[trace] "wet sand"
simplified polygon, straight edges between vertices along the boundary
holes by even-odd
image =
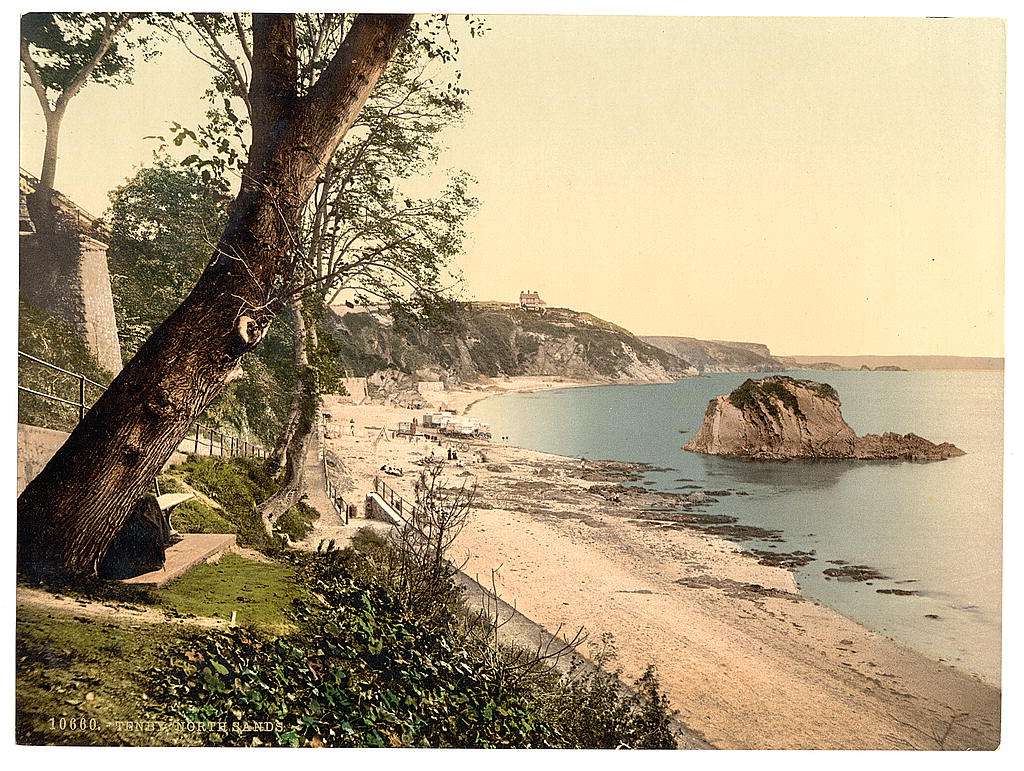
[[[464,571],[488,584],[493,569],[501,596],[548,630],[585,628],[594,642],[607,632],[613,635],[624,677],[633,680],[652,662],[681,720],[720,748],[915,749],[991,749],[999,745],[1000,691],[968,674],[907,649],[798,594],[793,574],[784,567],[765,565],[721,537],[670,521],[646,509],[670,501],[664,494],[638,490],[619,495],[611,486],[630,478],[629,466],[576,460],[502,445],[500,441],[451,442],[462,459],[445,467],[447,485],[477,484],[476,505],[451,557],[467,561]],[[410,501],[420,458],[446,456],[447,445],[380,434],[423,412],[331,396],[325,399],[327,447],[339,456],[352,485],[346,499],[361,502],[382,464],[404,469],[404,477],[382,477]],[[591,384],[545,378],[512,378],[458,391],[436,393],[436,405],[463,411],[470,403],[497,393]],[[355,518],[343,531],[349,534],[365,522]]]

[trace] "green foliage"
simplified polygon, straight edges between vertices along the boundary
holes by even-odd
[[[282,746],[552,747],[674,747],[668,706],[652,669],[639,681],[636,693],[625,693],[614,672],[578,669],[565,678],[539,664],[541,677],[515,677],[472,635],[467,635],[458,612],[445,619],[424,616],[381,584],[373,563],[389,545],[366,528],[355,538],[355,548],[323,554],[295,556],[303,583],[323,602],[295,601],[293,613],[300,630],[285,637],[271,638],[251,630],[220,631],[177,651],[153,674],[158,696],[189,721],[249,721],[274,726],[270,734],[216,733],[209,737],[214,744],[272,744]]]
[[[180,533],[236,533],[238,529],[237,525],[225,518],[220,511],[201,502],[193,499],[178,505],[171,511],[171,526]]]
[[[562,309],[550,309],[544,314],[522,310],[515,306],[493,303],[450,303],[430,326],[407,319],[404,313],[398,312],[393,327],[382,324],[369,313],[349,313],[326,321],[344,352],[346,365],[357,376],[367,376],[381,369],[391,368],[410,373],[417,369],[430,367],[457,371],[460,376],[471,377],[477,373],[492,377],[530,374],[542,343],[549,342],[576,353],[578,360],[565,366],[567,370],[548,374],[574,374],[588,371],[606,377],[614,378],[635,362],[623,346],[632,350],[640,361],[661,365],[670,373],[682,372],[688,365],[683,361],[640,340],[627,331],[589,315]]]
[[[811,387],[814,392],[821,398],[839,402],[839,395],[835,388],[829,384],[806,380],[800,382]]]
[[[327,311],[319,295],[308,290],[303,297],[300,305],[306,329],[316,331],[316,346],[312,345],[312,335],[307,333],[307,357],[310,367],[315,373],[315,394],[329,393],[346,394],[343,379],[346,375],[343,365],[344,359],[344,352],[336,339],[325,331],[323,317]]]
[[[418,198],[407,190],[409,180],[428,171],[438,161],[441,131],[462,119],[468,108],[459,72],[449,67],[425,73],[432,60],[453,61],[458,50],[447,16],[429,17],[415,21],[329,164],[324,168],[312,200],[303,213],[297,237],[302,243],[302,260],[295,283],[308,288],[306,306],[333,302],[342,291],[351,292],[359,303],[387,303],[406,308],[422,325],[432,318],[428,305],[443,301],[461,280],[447,269],[465,239],[463,224],[479,204],[469,191],[473,181],[466,173],[452,173],[438,192]],[[243,41],[251,40],[251,20],[245,13],[235,19],[225,14],[164,14],[158,22],[174,36],[192,41],[215,64],[211,87],[205,96],[211,104],[204,125],[194,128],[172,124],[173,144],[189,143],[197,150],[184,161],[203,175],[220,176],[243,165],[248,151],[244,139],[250,118],[243,85],[230,76],[238,64],[247,66],[240,56]],[[334,56],[352,25],[351,14],[296,14],[297,94],[304,94]],[[350,352],[325,340],[309,357],[320,376],[322,389],[334,390],[343,368],[365,370],[364,364],[343,358]],[[477,18],[464,18],[471,38],[483,34],[486,28]]]
[[[96,361],[83,337],[62,320],[44,313],[29,303],[21,301],[19,305],[19,330],[18,349],[68,371],[78,373],[104,386],[110,383],[113,376]],[[78,423],[79,408],[19,391],[18,422],[61,430],[69,431]],[[79,380],[19,357],[18,368],[18,383],[27,388],[75,402],[79,402]],[[102,390],[86,382],[85,404],[92,404],[99,396]]]
[[[838,393],[831,385],[808,380],[796,379],[782,375],[775,375],[770,377],[757,380],[749,379],[731,393],[728,398],[731,404],[740,409],[744,409],[760,415],[765,421],[770,416],[776,420],[780,418],[778,403],[801,419],[806,417],[799,406],[796,396],[791,393],[786,384],[796,385],[809,389],[821,398],[839,403]]]
[[[23,39],[27,42],[40,77],[51,99],[66,90],[97,52],[107,24],[116,25],[140,14],[72,13],[47,13],[31,12],[21,16],[21,30]],[[147,37],[129,39],[123,35],[116,37],[105,55],[94,68],[89,80],[112,86],[130,82],[133,61],[124,51],[149,43]],[[156,53],[147,48],[144,53],[148,59]]]
[[[387,543],[387,539],[372,527],[361,527],[351,539],[351,547],[356,552],[366,553],[369,549],[381,548],[385,547]]]
[[[130,180],[110,193],[111,207],[109,217],[112,235],[108,251],[108,259],[120,340],[126,358],[130,358],[155,329],[177,306],[195,283],[207,263],[226,220],[227,197],[225,192],[203,182],[194,170],[176,164],[167,158],[161,158],[153,166],[140,169]]]
[[[162,158],[153,166],[144,168],[111,194],[110,224],[113,235],[108,253],[112,290],[121,344],[126,358],[130,357],[187,295],[209,260],[225,221],[228,198],[220,184],[206,180],[198,170]],[[242,438],[256,437],[266,446],[273,446],[282,427],[292,391],[296,384],[289,321],[273,324],[259,347],[241,360],[245,376],[229,384],[206,410],[206,420],[230,427]]]
[[[551,729],[532,720],[529,702],[524,693],[503,691],[492,672],[485,671],[469,653],[441,630],[417,624],[414,616],[382,590],[358,585],[331,569],[336,557],[311,558],[313,573],[324,570],[312,587],[332,608],[301,603],[295,608],[305,632],[288,638],[267,639],[246,631],[216,634],[191,649],[185,659],[172,660],[165,671],[169,698],[181,704],[182,716],[195,720],[231,720],[233,716],[279,724],[272,743],[289,747],[318,741],[328,746],[518,746],[546,746]],[[224,734],[213,739],[226,744],[248,744],[253,736]]]
[[[299,501],[284,512],[278,519],[275,526],[275,530],[285,533],[294,541],[302,540],[313,528],[314,523],[318,520],[320,515],[318,511],[303,501]]]
[[[274,546],[264,527],[256,507],[274,492],[277,484],[267,472],[264,462],[246,458],[223,458],[191,455],[186,462],[173,468],[174,473],[183,477],[187,483],[219,503],[223,508],[218,512],[193,501],[185,502],[184,522],[196,522],[203,527],[213,521],[211,512],[231,523],[235,529],[221,532],[236,532],[242,545],[267,548]]]
[[[251,432],[261,440],[266,447],[274,447],[284,424],[292,394],[298,383],[298,376],[294,364],[291,325],[288,319],[280,317],[270,328],[258,347],[241,359],[245,377],[228,385],[206,412],[242,432]]]
[[[803,417],[797,399],[780,381],[798,382],[785,376],[774,376],[760,380],[748,379],[730,394],[728,398],[730,403],[737,408],[757,413],[767,419],[769,415],[778,421],[780,414],[777,402],[781,403],[786,409],[799,417]]]
[[[577,663],[555,691],[550,708],[557,711],[562,731],[573,747],[609,749],[671,749],[676,747],[671,725],[672,712],[668,699],[661,690],[655,668],[651,664],[635,683],[632,691],[625,691],[620,680],[621,668],[610,671],[606,668],[615,661],[614,643],[610,634],[605,634],[594,657],[596,668],[585,668]]]

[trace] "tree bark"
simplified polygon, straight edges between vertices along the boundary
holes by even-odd
[[[289,301],[293,327],[293,359],[299,378],[282,431],[271,457],[272,465],[278,469],[285,466],[290,446],[300,423],[305,402],[309,394],[308,383],[308,373],[309,365],[307,351],[305,323],[301,308],[301,299],[293,294]]]
[[[59,114],[55,111],[45,113],[46,134],[45,132],[44,152],[39,182],[39,188],[44,191],[52,190],[54,185],[58,153],[59,133],[64,111]]]
[[[31,574],[54,571],[92,574],[135,504],[191,426],[224,385],[239,374],[238,360],[258,343],[282,304],[282,287],[288,284],[294,267],[289,254],[299,215],[320,173],[356,117],[411,21],[411,16],[360,14],[336,55],[316,84],[300,99],[282,92],[282,72],[294,58],[294,23],[285,15],[255,15],[252,89],[254,98],[253,145],[247,170],[226,227],[210,263],[187,298],[149,338],[42,471],[18,498],[18,569]]]

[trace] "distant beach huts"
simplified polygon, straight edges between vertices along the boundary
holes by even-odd
[[[398,422],[398,434],[415,434],[440,435],[489,439],[491,435],[489,425],[475,418],[464,416],[457,416],[453,411],[444,410],[437,412],[424,414],[421,425],[415,420]]]

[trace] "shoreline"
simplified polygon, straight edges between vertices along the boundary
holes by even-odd
[[[455,485],[473,479],[478,487],[477,503],[452,555],[458,561],[467,557],[466,574],[487,577],[495,567],[501,596],[547,629],[587,627],[595,641],[605,632],[613,634],[625,680],[636,679],[648,662],[657,665],[662,684],[681,720],[717,746],[731,748],[900,749],[993,748],[999,744],[1000,690],[977,676],[935,660],[862,625],[801,593],[792,570],[763,564],[730,540],[683,524],[654,519],[644,505],[671,495],[636,487],[623,503],[601,496],[602,489],[623,481],[631,464],[588,462],[582,471],[577,460],[489,441],[450,442],[465,460],[482,451],[487,460],[447,465],[445,476]],[[329,414],[327,444],[341,458],[358,494],[384,462],[406,470],[405,476],[386,479],[410,499],[416,461],[439,447],[423,440],[370,438],[372,434],[420,412],[379,404],[348,405],[342,397],[326,397],[324,411]],[[461,412],[487,397],[506,393],[616,384],[544,378],[519,378],[436,395]],[[354,519],[347,529],[357,530],[367,520]],[[351,419],[358,435],[344,435]]]

